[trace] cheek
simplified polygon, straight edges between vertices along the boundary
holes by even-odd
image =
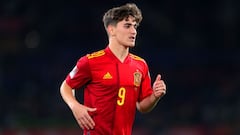
[[[123,32],[118,32],[117,34],[117,38],[121,40],[125,39],[127,36],[127,34]]]

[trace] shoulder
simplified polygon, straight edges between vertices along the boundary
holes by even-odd
[[[87,54],[83,56],[78,59],[78,63],[87,63],[92,60],[96,60],[94,59],[99,58],[105,55],[105,51],[103,50],[97,50],[99,51],[92,52]]]
[[[146,61],[144,61],[146,60],[136,55],[130,53],[130,56],[131,60],[134,64],[136,66],[146,74],[148,73],[148,65]]]
[[[133,60],[146,63],[144,59],[138,56],[131,53],[129,54],[130,56]]]
[[[106,53],[104,49],[100,50],[87,54],[86,57],[88,59],[92,59],[101,57],[105,55]]]

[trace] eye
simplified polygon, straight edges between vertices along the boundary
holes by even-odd
[[[125,28],[130,28],[131,25],[129,24],[124,25]]]
[[[129,24],[127,24],[123,26],[127,29],[130,29],[128,28],[133,27],[135,29],[139,28],[138,27],[138,25],[137,24],[133,25]]]
[[[135,23],[134,28],[137,29],[138,27],[137,23],[136,25]]]

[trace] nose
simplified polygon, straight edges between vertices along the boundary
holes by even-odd
[[[135,27],[133,25],[130,30],[132,34],[137,34],[137,31]]]

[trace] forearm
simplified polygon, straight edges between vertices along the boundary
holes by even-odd
[[[60,93],[63,99],[68,106],[72,109],[73,105],[76,103],[78,103],[76,99],[72,88],[64,81],[61,86],[60,89]]]
[[[158,102],[166,93],[166,86],[163,80],[161,80],[161,75],[159,74],[156,78],[155,82],[153,84],[153,93],[149,96],[142,100],[141,102],[137,103],[137,108],[140,112],[145,113],[150,111],[155,107]]]
[[[153,95],[155,94],[151,94],[151,95],[147,97],[140,102],[137,103],[137,108],[140,112],[145,113],[150,112],[156,105],[160,99],[160,97],[158,97],[158,98]]]

